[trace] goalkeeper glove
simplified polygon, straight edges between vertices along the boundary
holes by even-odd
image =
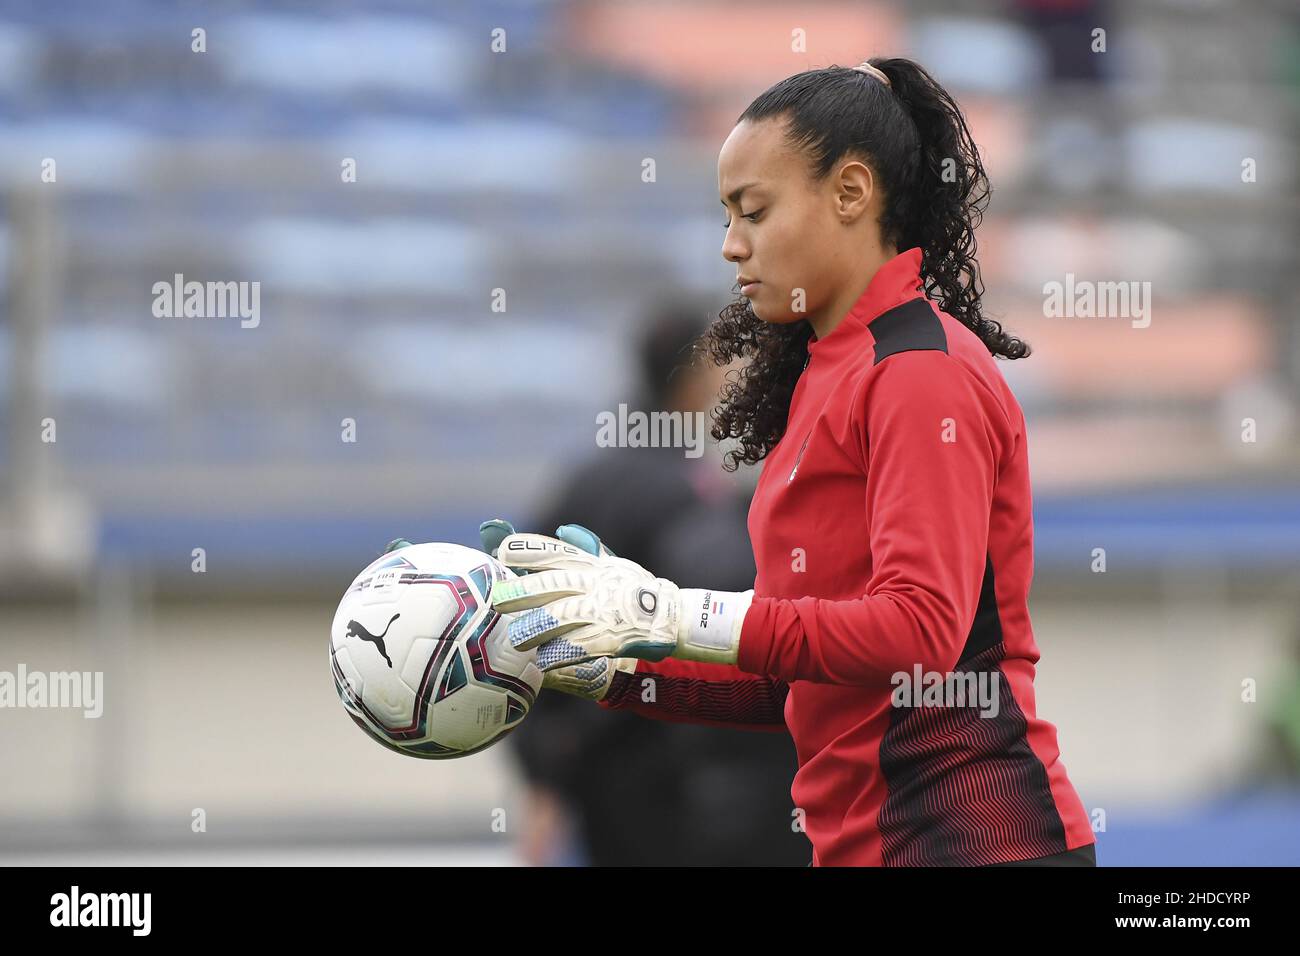
[[[543,689],[551,689],[598,702],[606,696],[617,672],[634,673],[637,662],[635,658],[614,658],[601,657],[565,665],[555,665],[543,670]],[[516,533],[511,523],[502,519],[492,519],[482,523],[479,530],[483,550],[495,558],[499,558],[499,546],[504,539]],[[567,543],[595,554],[600,545],[595,536],[581,528],[581,533],[568,533],[564,539]],[[559,530],[576,529],[580,526],[565,526]],[[516,574],[525,574],[525,570],[515,570]]]
[[[615,556],[591,531],[578,525],[562,525],[554,538],[536,534],[509,533],[498,545],[498,559],[524,577],[494,584],[491,599],[494,609],[506,613],[522,612],[509,624],[509,639],[518,650],[538,649],[538,665],[543,671],[596,658],[637,658],[656,661],[669,657],[711,663],[734,664],[737,660],[740,632],[754,593],[679,588],[675,583],[655,576],[635,562]]]

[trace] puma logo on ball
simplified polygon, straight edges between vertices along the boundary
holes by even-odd
[[[364,641],[373,642],[391,669],[393,665],[386,651],[384,637],[393,622],[400,617],[400,613],[393,615],[381,634],[375,635],[369,632],[365,627],[355,620],[349,620],[346,637],[356,637]]]

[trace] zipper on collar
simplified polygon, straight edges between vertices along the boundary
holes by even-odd
[[[812,433],[813,428],[810,428],[802,444],[798,453],[793,467],[787,479],[787,484],[791,483],[795,476],[801,460]]]

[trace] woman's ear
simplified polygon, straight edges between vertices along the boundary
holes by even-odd
[[[845,224],[850,224],[866,214],[876,194],[874,176],[869,166],[859,160],[850,160],[842,165],[836,178],[836,213]]]

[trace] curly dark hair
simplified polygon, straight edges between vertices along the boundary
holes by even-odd
[[[941,309],[974,331],[994,356],[1017,360],[1030,354],[1030,346],[981,313],[982,284],[975,255],[975,234],[990,196],[988,180],[964,118],[954,99],[918,64],[905,58],[874,58],[867,61],[889,77],[890,86],[856,69],[836,66],[799,73],[781,81],[756,98],[735,122],[786,119],[785,141],[809,156],[813,179],[822,180],[848,155],[869,163],[886,198],[881,221],[882,243],[902,251],[915,247],[922,249],[921,275],[926,293]],[[752,359],[724,385],[712,428],[714,440],[739,439],[739,448],[727,452],[723,467],[729,470],[764,459],[784,434],[794,387],[806,364],[807,344],[814,332],[807,319],[786,324],[766,323],[755,315],[748,298],[727,304],[695,347],[719,366],[747,356]]]

